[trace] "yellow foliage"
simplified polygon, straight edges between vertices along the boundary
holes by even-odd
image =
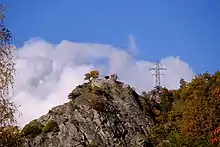
[[[94,70],[90,71],[90,72],[85,74],[84,80],[89,80],[89,82],[93,79],[97,79],[99,76],[99,71],[97,70]]]
[[[197,76],[192,82],[187,85],[187,89],[184,92],[186,96],[185,98],[183,116],[181,126],[181,133],[188,137],[195,138],[195,139],[204,134],[213,130],[213,127],[215,127],[220,124],[219,123],[220,117],[219,109],[220,105],[219,96],[219,89],[220,81],[217,80],[220,76],[219,72],[217,72],[213,75],[210,75],[207,73]]]
[[[187,83],[182,79],[180,80],[181,85],[180,89],[170,91],[171,95],[174,101],[171,103],[171,108],[168,112],[167,118],[162,124],[160,120],[156,127],[155,126],[156,132],[153,128],[150,134],[155,137],[150,139],[156,144],[163,144],[164,141],[168,141],[170,146],[205,146],[207,147],[212,146],[209,142],[220,142],[220,137],[217,135],[216,137],[212,137],[210,141],[210,135],[213,130],[219,126],[220,122],[220,73],[219,71],[214,74],[210,74],[206,73],[196,76],[191,82]],[[176,126],[174,130],[170,129],[165,131],[163,127],[170,124],[176,124],[173,126]],[[155,120],[163,118],[164,114],[160,114],[158,118],[158,115]]]
[[[0,128],[0,147],[21,147],[23,143],[24,139],[23,141],[23,137],[22,132],[21,134],[18,128],[19,127],[10,126],[6,126],[8,127],[4,127]]]

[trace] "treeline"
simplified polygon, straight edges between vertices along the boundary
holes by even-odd
[[[213,75],[206,73],[196,76],[192,81],[188,83],[181,79],[180,84],[180,88],[177,90],[170,90],[163,88],[160,95],[161,101],[160,106],[154,109],[155,126],[151,130],[150,136],[149,138],[154,145],[164,147],[185,147],[204,147],[215,146],[220,145],[220,80],[220,72],[218,71]],[[147,99],[149,99],[149,96],[145,95],[143,96]]]

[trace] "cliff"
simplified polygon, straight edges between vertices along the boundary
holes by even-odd
[[[148,146],[149,143],[147,138],[150,127],[153,125],[153,119],[146,110],[145,112],[141,102],[141,97],[128,85],[118,81],[104,78],[105,79],[100,79],[94,80],[90,83],[85,83],[76,87],[69,95],[70,102],[64,104],[53,108],[45,115],[40,117],[39,119],[34,120],[24,127],[23,132],[26,137],[25,147],[84,147],[88,146],[99,147],[111,147],[115,146],[126,147],[141,147]]]

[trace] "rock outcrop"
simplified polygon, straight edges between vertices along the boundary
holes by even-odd
[[[25,133],[26,137],[25,147],[84,147],[88,146],[93,147],[142,147],[148,146],[147,136],[150,128],[153,124],[153,120],[147,112],[143,111],[143,107],[140,100],[140,97],[130,86],[120,82],[109,79],[100,79],[91,83],[85,83],[76,87],[69,95],[70,102],[64,104],[53,108],[45,115],[36,120],[32,121],[32,124],[36,123],[39,125],[26,126],[23,132]],[[34,133],[37,132],[36,135],[27,130],[31,128]],[[36,127],[39,131],[33,131]]]

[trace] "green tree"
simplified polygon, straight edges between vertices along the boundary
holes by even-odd
[[[180,80],[180,88],[182,88],[186,86],[187,82],[182,78]]]

